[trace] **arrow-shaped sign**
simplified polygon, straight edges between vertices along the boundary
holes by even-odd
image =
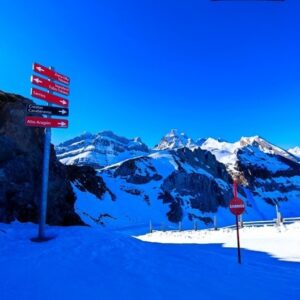
[[[36,66],[37,71],[41,72],[42,74],[44,71],[44,70],[41,66],[37,65],[39,66]]]
[[[61,127],[66,127],[67,125],[67,123],[63,121],[62,121],[57,124]]]
[[[33,78],[32,77],[32,82],[37,83],[38,84],[43,82],[43,80],[41,80],[37,77]]]
[[[33,69],[34,71],[50,78],[54,80],[58,81],[67,85],[69,85],[70,81],[70,79],[69,77],[59,73],[55,71],[36,63],[33,64]]]
[[[35,75],[34,75],[32,76],[31,77],[31,82],[36,85],[40,86],[47,89],[64,95],[69,95],[69,88],[58,84],[44,78],[39,77]]]
[[[67,107],[69,102],[64,98],[59,97],[55,95],[50,94],[44,91],[34,88],[32,88],[31,91],[31,96],[49,102],[60,106]]]
[[[44,114],[52,116],[62,116],[67,117],[69,114],[69,109],[67,108],[62,108],[51,106],[45,106],[29,104],[27,107],[27,111],[28,113],[37,114],[41,115]]]
[[[27,116],[25,119],[25,125],[28,126],[35,127],[54,128],[67,128],[68,126],[68,120],[54,119],[38,117]]]
[[[58,111],[63,115],[69,114],[68,113],[68,111],[64,109]]]

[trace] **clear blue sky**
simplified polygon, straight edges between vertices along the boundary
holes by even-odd
[[[70,127],[66,130],[61,129],[53,130],[53,141],[57,143],[85,131],[97,132],[108,129],[127,137],[141,136],[146,143],[153,145],[172,128],[181,129],[193,138],[213,136],[233,141],[241,136],[260,135],[283,147],[300,145],[300,119],[299,115],[300,87],[300,0],[288,0],[284,2],[246,1],[212,2],[208,0],[151,0],[67,1],[12,1],[1,1],[0,34],[0,89],[29,96],[31,67],[33,61],[46,65],[52,65],[59,71],[71,77],[70,114]]]

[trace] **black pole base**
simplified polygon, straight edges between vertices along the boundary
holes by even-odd
[[[36,237],[29,239],[33,242],[39,243],[43,242],[46,242],[52,240],[56,238],[56,236],[49,236],[45,237]]]

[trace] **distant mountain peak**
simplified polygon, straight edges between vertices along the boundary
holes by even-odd
[[[84,133],[79,136],[64,142],[56,146],[56,150],[57,156],[62,163],[70,165],[74,164],[79,165],[88,165],[99,168],[130,158],[142,155],[149,153],[149,148],[144,144],[140,138],[128,139],[124,137],[120,136],[109,130],[105,130],[96,134]]]
[[[290,149],[287,151],[295,156],[299,157],[300,159],[300,147],[298,146],[295,147]]]
[[[247,137],[242,137],[240,140],[240,145],[243,147],[250,145],[259,148],[262,152],[273,155],[278,155],[294,161],[295,161],[295,158],[287,151],[269,142],[265,139],[260,136],[256,135],[257,136]]]
[[[196,143],[183,132],[182,132],[177,129],[171,129],[171,131],[164,136],[162,138],[158,145],[156,145],[154,149],[157,150],[177,149],[179,148],[186,147],[192,147],[197,146]]]
[[[258,135],[254,135],[256,136],[245,137],[241,137],[240,141],[239,141],[241,145],[249,145],[255,143],[255,142],[259,144],[260,143],[267,143],[267,141]]]

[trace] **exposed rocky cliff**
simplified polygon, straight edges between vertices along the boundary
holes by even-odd
[[[44,129],[40,128],[28,127],[24,126],[24,120],[26,113],[26,105],[33,102],[32,101],[17,95],[0,92],[0,222],[10,222],[14,220],[18,220],[22,222],[29,221],[38,222],[38,210],[40,194],[43,152]],[[82,222],[74,210],[75,195],[73,192],[66,167],[57,160],[53,145],[51,151],[49,179],[49,188],[47,224],[65,225],[82,224]]]

